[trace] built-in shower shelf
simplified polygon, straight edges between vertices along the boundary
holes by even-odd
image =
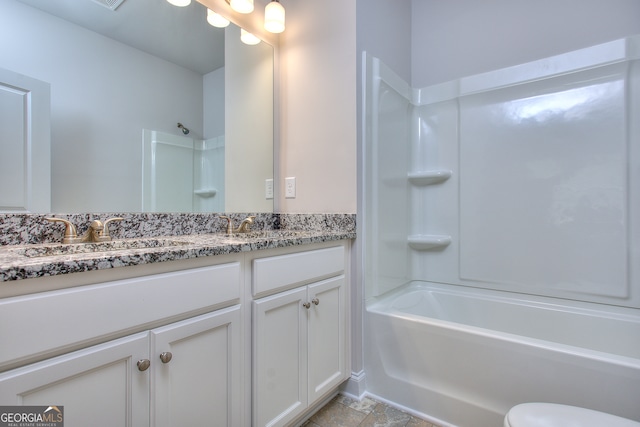
[[[430,250],[443,248],[449,245],[452,241],[451,236],[447,235],[412,235],[408,237],[408,243],[411,248],[417,250]]]
[[[198,189],[194,190],[194,193],[198,196],[202,197],[203,198],[209,198],[214,196],[217,194],[217,190],[214,188],[206,188],[202,189]]]
[[[415,185],[428,185],[435,184],[443,182],[447,180],[451,177],[452,173],[450,170],[429,170],[425,171],[409,172],[408,174],[408,178],[411,183]]]

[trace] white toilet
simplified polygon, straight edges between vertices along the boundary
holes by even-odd
[[[588,409],[565,405],[548,403],[525,403],[513,407],[506,415],[504,421],[504,427],[640,427],[640,423],[613,415]]]

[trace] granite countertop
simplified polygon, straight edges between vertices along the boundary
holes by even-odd
[[[64,245],[59,243],[50,243],[35,245],[12,245],[0,247],[0,282],[112,268],[220,255],[274,248],[293,246],[355,238],[355,231],[315,231],[265,230],[242,234],[228,235],[221,233],[173,236],[173,235],[148,238],[120,239],[109,242]]]
[[[140,213],[113,212],[107,213],[73,214],[0,214],[0,282],[4,282],[73,273],[212,256],[356,238],[356,214],[292,214],[270,213],[236,213],[228,214],[236,224],[248,216],[254,216],[253,231],[247,234],[225,235],[224,230],[228,222],[215,213]],[[123,219],[110,226],[110,233],[114,240],[108,242],[61,245],[65,226],[50,223],[46,218],[52,216],[65,218],[77,226],[78,235],[82,235],[92,220],[118,217]]]

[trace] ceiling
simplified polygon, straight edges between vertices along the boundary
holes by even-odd
[[[210,26],[206,20],[206,7],[196,1],[185,7],[176,7],[163,0],[126,0],[114,11],[103,5],[117,2],[110,0],[16,0],[113,39],[201,74],[205,74],[224,65],[224,30]]]

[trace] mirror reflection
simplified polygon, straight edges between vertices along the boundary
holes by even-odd
[[[205,7],[195,1],[183,9],[158,0],[4,0],[0,5],[0,67],[51,84],[51,212],[138,212],[142,211],[203,212],[267,212],[273,210],[273,200],[265,195],[265,181],[273,178],[273,48],[265,43],[249,46],[240,42],[240,29],[232,24],[224,30],[207,25]],[[114,11],[106,5],[120,3]]]

